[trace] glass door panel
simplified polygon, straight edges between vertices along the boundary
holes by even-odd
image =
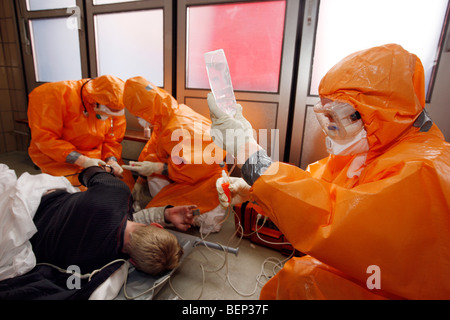
[[[27,10],[31,11],[42,10],[59,9],[64,8],[75,7],[76,5],[76,0],[44,0],[46,1],[40,0],[27,0]]]
[[[159,86],[164,86],[164,39],[163,16],[163,9],[156,9],[152,10],[148,10],[125,12],[106,14],[99,14],[94,16],[97,58],[98,75],[108,74],[112,74],[124,80],[136,76],[142,76]]]
[[[127,2],[140,1],[138,0],[93,0],[93,4],[96,5],[109,4],[120,3]]]
[[[332,66],[347,55],[360,50],[389,43],[398,43],[407,50],[416,54],[421,60],[424,66],[426,78],[426,92],[430,86],[430,81],[439,53],[439,44],[449,0],[424,1],[420,0],[368,0],[364,1],[354,0],[321,0],[320,2],[310,90],[310,95],[318,95],[318,86],[321,79]]]
[[[67,25],[68,18],[53,18],[49,19],[34,19],[29,21],[31,36],[31,43],[35,68],[36,82],[51,82],[65,80],[74,80],[82,78],[78,29],[74,28],[69,28]]]
[[[270,1],[266,2],[235,3],[187,7],[187,57],[186,84],[188,88],[210,88],[204,62],[204,52],[220,49],[224,49],[229,66],[233,84],[234,90],[265,92],[278,92],[279,87],[286,5],[286,1]]]

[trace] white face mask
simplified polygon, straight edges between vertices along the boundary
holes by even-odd
[[[367,139],[367,134],[364,127],[358,134],[351,138],[347,140],[339,141],[334,140],[328,136],[327,136],[325,141],[328,154],[329,153],[335,155],[339,155],[343,156],[360,154],[369,151],[369,145]]]
[[[108,119],[109,117],[109,116],[102,114],[96,114],[96,118],[104,121]]]

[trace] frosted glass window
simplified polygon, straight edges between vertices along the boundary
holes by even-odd
[[[317,95],[320,81],[329,69],[346,56],[354,52],[372,47],[389,43],[397,43],[410,52],[416,54],[421,60],[424,66],[426,78],[426,90],[428,91],[430,79],[438,51],[438,44],[443,26],[448,0],[435,0],[431,1],[415,0],[367,0],[363,1],[357,0],[321,0],[320,4],[316,37],[313,68],[310,91],[310,95]]]
[[[187,57],[186,84],[188,88],[209,88],[209,84],[204,61],[204,53],[223,48],[229,65],[234,90],[239,90],[269,92],[277,92],[279,84],[285,15],[286,1],[266,1],[264,2],[237,3],[188,7],[187,16]]]
[[[138,0],[94,0],[93,3],[95,5],[107,4],[120,3],[127,2],[140,1]]]
[[[110,74],[114,75],[124,80],[136,76],[142,76],[158,86],[163,86],[164,82],[164,70],[163,9],[148,10],[96,15],[95,19],[98,72],[99,75]]]
[[[44,0],[46,1],[40,0],[27,0],[27,9],[30,11],[40,10],[55,9],[74,7],[76,6],[76,0]]]
[[[30,25],[33,55],[36,73],[36,81],[43,82],[50,82],[64,80],[75,80],[81,78],[81,64],[79,42],[78,29],[69,27],[67,23],[67,17],[62,18],[40,19],[30,20]]]

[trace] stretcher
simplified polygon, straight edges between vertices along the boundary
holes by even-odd
[[[105,299],[153,299],[168,281],[176,269],[157,276],[151,276],[137,270],[127,261],[120,259],[112,262],[87,279],[86,276],[81,280],[83,284],[81,289],[74,290],[67,287],[67,281],[74,276],[69,272],[44,264],[37,265],[29,240],[36,231],[33,219],[43,193],[52,189],[64,189],[68,192],[79,192],[65,178],[52,176],[45,174],[31,175],[25,172],[18,180],[14,171],[4,164],[0,164],[0,205],[0,222],[3,227],[0,233],[0,247],[3,253],[0,258],[0,299],[30,300],[35,299],[90,299],[94,300]],[[176,236],[184,251],[179,268],[185,259],[198,246],[204,246],[238,255],[239,248],[233,248],[203,240],[199,237],[167,229]]]
[[[210,248],[227,252],[237,256],[240,249],[221,245],[213,242],[203,240],[199,237],[183,233],[169,229],[166,229],[175,235],[183,249],[183,255],[178,267],[157,276],[152,276],[135,269],[132,265],[128,269],[128,274],[119,293],[115,298],[115,300],[135,299],[138,300],[149,300],[154,299],[158,293],[167,283],[169,279],[178,268],[182,266],[184,259],[198,246],[204,246]]]

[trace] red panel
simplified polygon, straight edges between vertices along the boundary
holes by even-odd
[[[193,6],[188,8],[187,63],[187,88],[209,88],[203,53],[223,48],[229,65],[234,90],[273,92],[278,92],[286,4],[284,0],[265,2],[239,3],[202,6]]]

